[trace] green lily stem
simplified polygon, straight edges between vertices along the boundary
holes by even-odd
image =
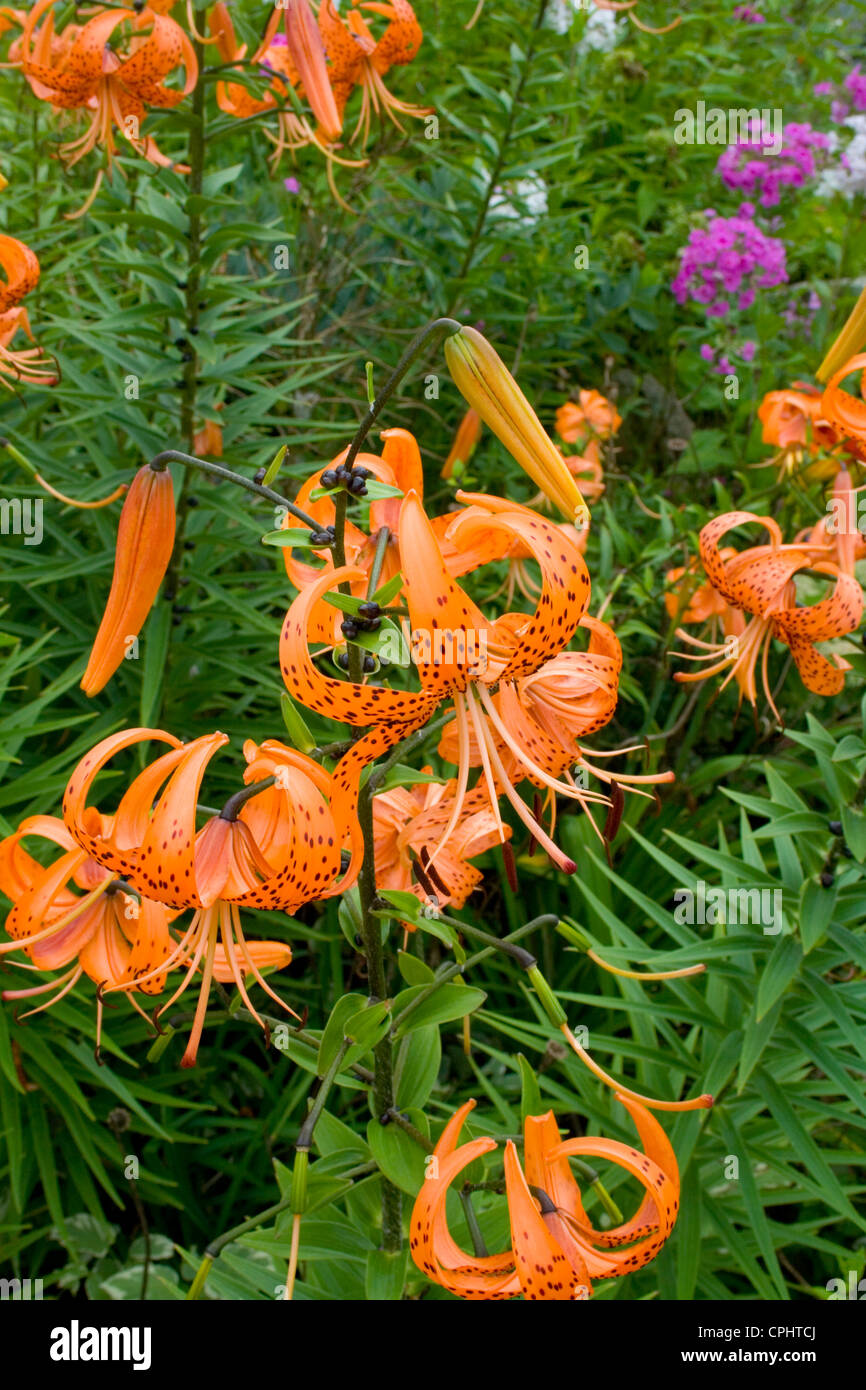
[[[264,790],[276,784],[276,776],[271,776],[248,785],[231,796],[218,814],[220,818],[229,821],[236,821],[244,804]]]
[[[180,434],[187,449],[193,451],[194,444],[200,362],[196,341],[199,330],[202,282],[202,253],[204,226],[201,204],[207,146],[205,85],[199,80],[192,94],[188,146],[190,208],[187,217],[185,282],[183,286],[184,304],[183,363],[180,383]],[[180,483],[177,505],[175,543],[163,590],[165,601],[172,605],[176,602],[189,512],[189,499],[184,475]],[[197,64],[203,65],[206,55],[202,42],[194,38],[192,42]],[[204,15],[196,10],[196,20]]]
[[[445,317],[434,320],[418,333],[408,347],[382,389],[371,403],[350,445],[343,465],[347,470],[351,469],[364,441],[390,398],[412,364],[417,360],[429,343],[441,337],[458,332],[462,325],[454,319]]]
[[[177,450],[169,449],[161,452],[150,460],[150,467],[157,469],[164,468],[169,462],[177,462],[187,467],[193,467],[230,482],[285,509],[294,517],[310,529],[318,532],[322,529],[321,524],[280,494],[222,465]]]
[[[502,952],[509,954],[507,947],[532,931],[550,925],[556,925],[560,919],[554,914],[545,914],[531,921],[507,936],[496,940],[496,946],[490,945],[471,956],[463,963],[455,962],[439,969],[435,980],[425,987],[423,991],[394,1018],[392,1028],[396,1029],[424,1000],[434,993],[442,985],[476,965]],[[467,924],[454,919],[440,916],[439,920],[443,920],[461,930],[467,930]]]
[[[210,1271],[221,1252],[228,1244],[290,1208],[293,1202],[290,1195],[215,1239],[208,1246],[186,1296],[188,1301],[195,1301],[200,1297]],[[376,1171],[376,1165],[370,1162],[349,1170],[343,1175],[346,1179],[368,1177]]]
[[[332,549],[334,567],[338,569],[346,566],[345,537],[345,528],[347,517],[348,494],[342,488],[334,497],[334,538]],[[354,684],[360,684],[363,676],[363,650],[355,643],[347,642],[348,666],[349,679]],[[351,596],[351,585],[344,581],[338,586],[340,594]]]
[[[459,1190],[459,1195],[462,1205],[464,1215],[476,1257],[483,1258],[489,1255],[472,1202],[472,1193],[470,1188],[464,1187]]]
[[[372,795],[369,783],[360,790],[358,802],[358,817],[364,841],[364,856],[358,882],[361,920],[360,929],[363,953],[367,962],[368,986],[371,1000],[381,1000],[388,997],[382,946],[382,931],[379,919],[372,915],[372,905],[376,898],[375,845],[373,822]],[[381,1120],[394,1108],[393,1067],[393,1047],[390,1035],[386,1035],[374,1048],[374,1078],[371,1100],[374,1117]],[[385,1251],[398,1252],[402,1245],[402,1193],[382,1174],[382,1207],[383,1247]]]
[[[377,534],[376,541],[376,547],[369,575],[367,594],[368,598],[372,597],[378,586],[384,560],[391,537],[391,530],[386,526],[382,526]]]
[[[409,1136],[417,1145],[425,1150],[428,1154],[433,1152],[434,1146],[418,1128],[404,1115],[392,1106],[381,1118],[390,1124],[394,1124]]]
[[[312,1107],[302,1126],[294,1146],[296,1151],[310,1150],[315,1127],[324,1109],[330,1091],[350,1044],[348,1039],[344,1039],[324,1077]]]

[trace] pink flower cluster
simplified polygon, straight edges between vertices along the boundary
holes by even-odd
[[[757,198],[764,207],[778,205],[783,187],[801,187],[807,179],[815,176],[821,163],[820,152],[831,148],[831,136],[815,131],[809,123],[790,123],[783,128],[781,149],[776,153],[770,152],[775,143],[773,133],[755,122],[749,139],[728,147],[719,158],[716,169],[727,186]]]
[[[753,304],[757,289],[772,287],[787,281],[786,253],[783,241],[765,234],[754,220],[755,206],[745,202],[732,217],[721,217],[711,208],[703,213],[708,220],[706,227],[692,229],[686,246],[680,252],[680,268],[670,287],[679,304],[690,300],[705,307],[706,314],[712,318],[724,318],[731,309],[746,310]]]
[[[843,81],[841,89],[831,81],[819,82],[813,89],[815,96],[828,96],[832,98],[831,117],[834,122],[841,123],[849,116],[852,110],[856,112],[866,112],[866,73],[861,72],[858,63]]]
[[[736,5],[733,11],[734,18],[749,23],[761,23],[765,22],[765,16],[747,4]]]

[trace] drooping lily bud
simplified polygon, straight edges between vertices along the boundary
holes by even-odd
[[[570,521],[580,527],[589,523],[589,510],[563,458],[543,428],[536,414],[505,365],[489,342],[475,329],[464,325],[459,331],[446,339],[444,350],[449,371],[460,392],[502,442],[527,473]]]
[[[308,0],[288,0],[286,8],[286,35],[289,52],[302,82],[304,94],[319,124],[322,134],[327,142],[331,143],[338,139],[342,130],[342,124],[328,73],[326,54],[321,34]]]
[[[107,605],[80,685],[88,696],[93,696],[105,686],[126,655],[131,641],[138,636],[151,608],[171,558],[175,535],[175,509],[172,477],[167,469],[157,470],[146,464],[138,471],[125,498],[119,523],[113,579]]]

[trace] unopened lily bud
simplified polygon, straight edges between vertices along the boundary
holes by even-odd
[[[147,464],[138,471],[126,495],[119,522],[113,579],[107,605],[80,686],[91,697],[103,689],[126,655],[131,639],[138,636],[149,613],[171,558],[175,535],[175,506],[172,477],[167,469],[156,470]]]
[[[550,985],[535,965],[527,971],[527,976],[550,1022],[557,1028],[567,1023],[567,1017]]]
[[[286,7],[286,35],[289,52],[300,77],[304,94],[318,122],[322,134],[327,142],[331,143],[338,139],[342,130],[342,124],[329,78],[324,43],[308,0],[288,0]]]
[[[475,329],[464,325],[459,331],[445,340],[444,350],[449,372],[462,395],[497,436],[520,465],[570,522],[582,528],[590,521],[588,508],[564,459],[547,434],[533,409],[503,362],[489,342]]]

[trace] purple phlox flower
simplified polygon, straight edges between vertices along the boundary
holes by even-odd
[[[724,218],[709,210],[705,211],[706,226],[691,229],[686,245],[680,250],[680,265],[670,287],[678,303],[692,302],[702,306],[709,318],[724,318],[731,310],[733,300],[737,309],[744,310],[753,305],[757,289],[775,286],[787,280],[785,243],[766,234],[754,221],[754,205],[745,202],[734,217]]]

